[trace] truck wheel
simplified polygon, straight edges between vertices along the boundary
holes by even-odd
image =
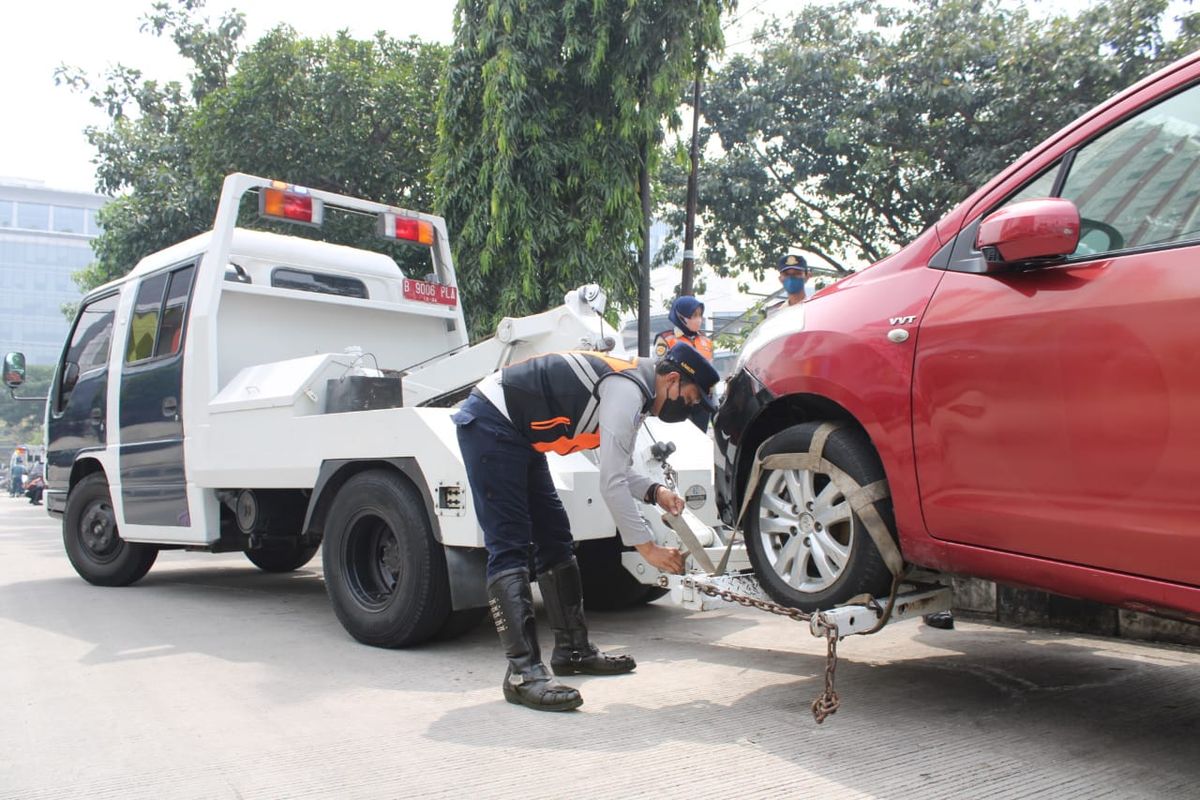
[[[879,597],[891,588],[891,575],[861,520],[851,509],[845,495],[856,487],[840,485],[828,474],[815,470],[768,470],[763,472],[746,514],[746,544],[752,566],[764,590],[778,602],[805,611],[830,608],[864,592]],[[849,475],[857,485],[864,486],[885,478],[883,468],[866,434],[858,428],[839,428],[828,437],[823,449],[823,458]],[[815,422],[789,427],[763,448],[762,455],[808,452],[812,437],[821,423]],[[878,500],[876,508],[894,536],[894,524],[890,499]]]
[[[323,543],[323,563],[326,588],[338,619],[354,638],[368,645],[383,647],[405,647],[421,643],[433,637],[446,622],[451,610],[449,583],[442,549],[432,535],[421,498],[404,477],[387,470],[372,470],[354,475],[338,490],[328,514]]]
[[[666,594],[666,589],[641,583],[625,569],[621,562],[621,545],[618,537],[579,541],[576,546],[576,555],[580,570],[585,605],[587,609],[608,611],[626,609],[646,604]]]
[[[298,539],[284,543],[272,543],[257,549],[244,551],[248,560],[263,571],[271,573],[284,573],[293,571],[302,567],[308,563],[319,549],[319,545],[307,545]]]
[[[97,472],[85,476],[69,492],[64,513],[63,538],[66,553],[72,565],[80,576],[90,583],[101,586],[126,586],[134,583],[146,575],[157,558],[158,549],[151,545],[127,542],[120,538],[107,482],[103,474]]]
[[[458,638],[477,628],[487,616],[487,607],[478,607],[451,611],[443,625],[436,633],[434,638],[443,641]]]

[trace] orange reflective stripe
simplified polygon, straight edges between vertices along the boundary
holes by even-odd
[[[561,437],[553,442],[536,442],[532,444],[533,449],[541,453],[553,452],[564,456],[581,450],[596,449],[600,443],[600,434],[597,432],[580,434],[572,438]]]
[[[570,418],[561,416],[545,420],[530,422],[530,428],[534,430],[547,430],[560,425],[569,425],[571,422]]]

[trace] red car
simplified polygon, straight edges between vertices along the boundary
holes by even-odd
[[[891,493],[873,504],[908,563],[1121,606],[1200,620],[1200,51],[1112,98],[1027,153],[904,249],[765,321],[746,342],[716,421],[718,505],[727,524],[741,520],[753,564],[766,590],[778,600],[802,608],[828,607],[861,592],[887,593],[891,575],[847,496],[874,483]],[[755,455],[807,452],[821,424],[837,422],[811,468],[766,470],[741,514]]]

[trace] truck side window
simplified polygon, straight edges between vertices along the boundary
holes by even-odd
[[[155,352],[156,356],[173,355],[179,351],[185,315],[185,310],[194,271],[193,265],[171,273],[162,318],[162,322]]]
[[[273,270],[271,274],[271,283],[273,287],[364,299],[368,299],[368,290],[363,282],[353,278],[280,267]]]
[[[64,362],[58,371],[60,383],[57,387],[57,409],[60,413],[65,408],[67,400],[79,377],[93,371],[105,368],[109,357],[114,318],[119,295],[113,294],[88,303],[79,312],[64,358]]]
[[[144,280],[139,287],[132,318],[125,360],[128,364],[153,357],[162,301],[168,277],[167,273],[160,273]]]
[[[1081,256],[1137,247],[1169,244],[1200,239],[1200,112],[1200,86],[1194,86],[1146,110],[1091,141],[1078,151],[1063,187],[1062,197],[1072,200],[1079,209],[1082,224],[1080,245],[1075,254]]]

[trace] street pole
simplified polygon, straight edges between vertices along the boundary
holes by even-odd
[[[687,187],[685,237],[682,268],[680,295],[693,295],[693,290],[695,263],[695,222],[698,194],[698,120],[700,112],[699,106],[704,60],[702,56],[697,59],[697,65],[693,96],[693,122],[690,155],[690,171]]]

